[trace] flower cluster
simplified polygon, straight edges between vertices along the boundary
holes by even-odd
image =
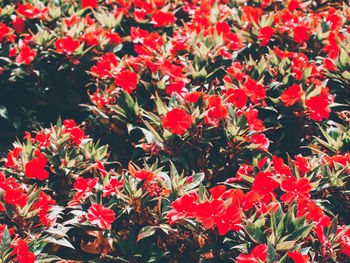
[[[56,124],[25,133],[23,140],[17,140],[2,162],[0,169],[0,262],[70,262],[74,261],[119,262],[301,262],[347,262],[350,257],[350,232],[349,228],[350,116],[348,96],[350,92],[350,7],[341,1],[267,0],[132,0],[20,1],[2,0],[0,4],[0,85],[4,87],[0,102],[0,121],[19,129],[29,122],[23,119],[24,111],[33,120],[43,122],[60,114],[85,121],[80,126],[72,119],[58,120]]]

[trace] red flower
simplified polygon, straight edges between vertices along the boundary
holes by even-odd
[[[105,186],[103,190],[103,197],[109,196],[109,195],[113,193],[117,193],[117,190],[120,190],[123,186],[123,180],[122,178],[120,182],[117,178],[111,178],[108,185]]]
[[[253,143],[259,145],[258,149],[264,151],[268,151],[268,150],[270,143],[268,139],[264,134],[255,134],[251,136],[251,139]]]
[[[78,177],[78,178],[74,184],[74,188],[79,191],[85,192],[89,192],[90,191],[94,188],[98,181],[98,178],[90,179],[92,178],[86,178]]]
[[[176,20],[176,18],[172,12],[169,12],[165,13],[161,11],[157,11],[156,13],[152,15],[151,19],[153,22],[154,27],[158,27],[167,26],[175,22]]]
[[[226,96],[229,98],[226,100],[230,103],[235,104],[236,108],[240,108],[239,109],[245,106],[246,105],[247,97],[247,96],[244,90],[238,89],[233,89],[231,88],[226,91]]]
[[[137,83],[137,75],[136,73],[126,69],[122,69],[115,77],[114,83],[118,86],[119,86],[125,91],[129,93],[131,93],[136,89]]]
[[[194,214],[195,218],[196,218],[202,222],[203,226],[207,229],[213,228],[216,224],[216,220],[218,220],[218,216],[219,217],[223,216],[225,212],[225,208],[224,201],[219,199],[217,199],[210,202],[208,201],[198,204],[197,210]]]
[[[297,26],[294,30],[294,41],[298,43],[302,43],[309,39],[309,34],[307,32],[307,27],[303,26]]]
[[[253,80],[249,78],[250,79],[247,79],[244,85],[244,90],[249,97],[252,102],[252,103],[256,104],[257,102],[266,98],[266,90],[264,86],[257,83],[257,81]]]
[[[16,31],[16,32],[20,34],[21,32],[22,34],[26,26],[25,22],[26,21],[21,18],[22,17],[16,16],[12,22],[12,26]]]
[[[308,179],[304,178],[297,179],[294,177],[290,177],[284,180],[283,180],[280,187],[284,192],[288,192],[281,196],[281,200],[285,202],[292,202],[295,198],[308,199],[310,198],[311,185]]]
[[[267,27],[262,27],[259,32],[259,36],[258,34],[259,39],[261,42],[260,46],[264,46],[265,45],[269,42],[272,35],[276,33],[276,30],[273,28],[269,26],[265,26]]]
[[[170,132],[174,134],[174,133],[180,135],[185,133],[188,128],[189,128],[193,121],[192,116],[187,114],[185,110],[176,108],[166,113],[168,114],[162,118],[163,128],[165,129],[170,128]]]
[[[205,113],[204,117],[206,123],[210,124],[215,127],[218,127],[219,123],[219,120],[227,117],[228,113],[228,105],[222,104],[222,102],[221,98],[216,95],[212,95],[207,98],[208,102],[208,109]]]
[[[157,175],[150,171],[144,170],[138,170],[140,171],[135,171],[133,175],[134,177],[139,179],[143,181],[144,179],[145,183],[147,183],[153,180],[157,179]]]
[[[23,46],[20,51],[19,55],[16,57],[15,61],[16,63],[25,64],[30,64],[32,60],[33,60],[37,53],[28,46]]]
[[[84,8],[89,7],[94,8],[98,6],[98,1],[96,0],[81,0],[82,4],[82,8]]]
[[[4,23],[0,23],[0,43],[6,35],[10,33],[10,30],[8,26]]]
[[[78,40],[74,40],[71,36],[68,35],[64,37],[60,39],[59,39],[55,42],[56,50],[59,54],[60,53],[68,55],[72,55],[73,53],[79,46],[80,45]]]
[[[189,194],[182,196],[181,198],[177,198],[171,205],[172,209],[168,214],[167,217],[169,221],[170,224],[172,225],[178,220],[185,218],[193,218],[193,215],[197,209],[197,204],[195,203],[196,197],[193,195],[187,195]]]
[[[24,207],[26,205],[27,201],[27,196],[24,192],[22,188],[16,187],[18,188],[10,188],[6,189],[4,199],[6,203],[16,206]]]
[[[328,106],[328,100],[326,97],[322,96],[314,96],[316,97],[312,97],[305,101],[306,106],[309,108],[310,112],[310,118],[316,121],[321,121],[324,117],[326,120],[329,116],[330,111],[331,112],[330,108]]]
[[[19,240],[18,240],[14,250],[13,253],[17,255],[15,259],[20,263],[34,263],[36,258],[36,257],[33,252],[29,252],[29,250],[27,242],[21,239]]]
[[[114,43],[112,44],[118,44],[124,42],[124,39],[121,37],[120,37],[118,33],[114,33],[109,29],[105,34],[105,35],[109,40],[109,41]]]
[[[39,212],[40,221],[43,225],[48,226],[50,226],[52,221],[51,218],[50,220],[47,213],[52,206],[52,205],[56,204],[55,200],[52,199],[50,195],[45,194],[45,192],[41,191],[37,202],[33,205],[33,210],[40,209]]]
[[[39,180],[44,180],[48,178],[49,172],[48,172],[44,169],[48,160],[44,155],[37,150],[36,153],[36,157],[30,161],[26,163],[25,168],[25,175],[29,178],[36,178]]]
[[[286,108],[287,107],[290,106],[294,104],[301,99],[301,98],[305,93],[299,85],[295,84],[293,84],[293,85],[283,92],[280,98],[283,103],[285,103]]]
[[[7,156],[6,160],[7,160],[4,165],[6,167],[14,167],[15,165],[14,161],[18,161],[17,160],[19,156],[22,151],[22,148],[16,147],[12,150],[14,151],[10,151]]]
[[[273,179],[271,173],[267,172],[259,172],[255,179],[251,189],[252,192],[256,192],[259,196],[263,203],[269,203],[272,198],[276,197],[276,194],[272,191],[275,189],[279,187],[279,183]]]
[[[331,59],[327,58],[324,60],[323,67],[324,68],[330,71],[335,71],[337,68],[334,64]]]
[[[21,5],[17,8],[16,13],[21,15],[27,18],[31,19],[38,18],[42,18],[47,14],[48,8],[40,9],[33,6],[29,3],[26,3]]]
[[[82,130],[78,127],[73,127],[75,128],[71,128],[73,129],[71,130],[69,135],[72,140],[78,145],[82,144],[81,143],[81,140],[86,138],[86,137],[83,130]]]
[[[261,132],[265,130],[265,128],[263,124],[262,120],[257,119],[258,115],[258,111],[251,106],[250,105],[248,112],[247,110],[244,114],[246,118],[250,129],[252,130]]]
[[[216,225],[218,229],[220,235],[225,235],[228,231],[233,230],[238,231],[242,228],[238,225],[241,221],[242,217],[242,210],[239,205],[239,203],[237,199],[232,199],[232,204],[228,207],[223,215],[215,220]]]
[[[304,174],[306,172],[312,171],[311,170],[311,166],[308,161],[308,158],[304,157],[300,154],[295,156],[294,157],[295,160],[292,161],[294,165],[298,167],[301,173]]]
[[[111,210],[107,208],[104,208],[104,206],[100,204],[92,204],[88,211],[87,219],[89,223],[96,224],[102,229],[110,229],[111,225],[111,224],[115,219],[115,213]]]
[[[258,246],[257,246],[252,250],[250,254],[246,255],[247,254],[241,254],[236,258],[237,262],[238,263],[256,263],[265,262],[267,257],[267,252],[268,248],[267,245],[263,244],[262,244]]]
[[[310,258],[309,257],[309,256],[301,254],[301,252],[299,251],[287,251],[288,256],[292,258],[295,263],[307,263]]]

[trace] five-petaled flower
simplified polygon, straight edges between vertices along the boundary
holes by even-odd
[[[88,211],[87,217],[87,221],[91,223],[91,224],[95,224],[102,229],[110,229],[112,224],[115,219],[115,213],[110,209],[106,208],[101,204],[92,204]]]
[[[184,134],[188,128],[189,128],[193,121],[192,116],[187,114],[185,110],[176,108],[175,108],[170,111],[168,111],[166,115],[162,118],[163,128],[168,129],[166,128],[170,128],[170,132],[174,134],[174,133],[180,135]]]

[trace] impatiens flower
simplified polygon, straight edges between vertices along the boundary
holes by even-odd
[[[17,10],[16,8],[16,13],[30,19],[39,18],[43,18],[47,14],[48,8],[40,9],[33,6],[29,3],[25,3],[23,4],[18,6]]]
[[[257,176],[255,177],[254,182],[251,189],[252,192],[256,192],[259,196],[263,203],[269,203],[271,199],[276,197],[276,194],[272,191],[275,189],[279,187],[279,183],[273,179],[271,173],[267,172],[259,172]]]
[[[167,217],[169,221],[170,224],[172,225],[178,220],[185,218],[193,218],[194,213],[197,209],[197,203],[195,203],[196,197],[193,195],[187,195],[189,194],[182,196],[181,198],[177,198],[171,205],[172,209],[168,214]]]
[[[280,98],[283,103],[285,103],[286,108],[287,107],[290,106],[294,104],[298,101],[301,100],[302,97],[305,93],[299,85],[295,84],[293,84],[293,85],[283,92]]]
[[[4,199],[5,202],[12,205],[17,206],[23,207],[26,205],[28,197],[24,192],[22,188],[18,187],[16,188],[10,188],[6,189]]]
[[[27,242],[21,239],[19,240],[18,240],[14,250],[13,253],[14,254],[16,255],[16,262],[23,263],[34,263],[36,258],[36,257],[33,252],[29,252],[29,250]]]
[[[324,60],[323,67],[324,68],[330,71],[335,71],[337,69],[335,65],[334,64],[331,59],[327,58]]]
[[[68,55],[68,56],[73,54],[73,53],[79,46],[80,45],[78,40],[74,40],[70,35],[68,35],[64,37],[59,39],[55,42],[56,50],[59,53],[65,54]]]
[[[6,161],[4,165],[6,167],[14,167],[15,165],[15,160],[16,162],[21,152],[23,151],[22,148],[18,147],[16,147],[12,150],[14,151],[10,151],[7,156]]]
[[[111,225],[115,219],[115,213],[111,210],[107,208],[100,204],[92,204],[88,211],[87,220],[89,222],[92,224],[96,224],[97,225],[102,229],[110,229]]]
[[[85,178],[79,177],[78,178],[74,184],[74,188],[79,191],[86,192],[88,192],[92,190],[96,185],[98,181],[98,178],[92,178],[94,179],[89,178]]]
[[[45,192],[41,191],[40,190],[40,194],[38,200],[33,206],[33,210],[35,210],[39,209],[39,213],[38,214],[40,218],[40,222],[44,225],[46,226],[50,226],[53,220],[49,219],[48,212],[52,205],[56,204],[55,200],[52,199],[50,195],[45,194]]]
[[[20,17],[19,16],[15,16],[14,20],[12,20],[12,26],[15,30],[19,34],[23,32],[26,26],[25,21],[26,20],[24,20]]]
[[[270,143],[268,138],[263,134],[255,134],[251,136],[251,139],[253,143],[259,145],[258,149],[264,151],[268,151],[268,150]]]
[[[123,186],[123,179],[120,180],[120,182],[117,178],[113,177],[112,177],[109,182],[109,184],[104,187],[103,192],[103,197],[106,197],[112,194],[113,193],[117,193],[117,190],[120,190]]]
[[[36,178],[39,180],[44,180],[48,178],[49,174],[49,172],[44,169],[48,160],[44,155],[37,150],[36,153],[36,157],[34,158],[30,161],[26,163],[25,168],[25,175],[29,178]]]
[[[294,34],[294,41],[298,43],[303,43],[307,40],[309,39],[309,34],[307,32],[307,27],[303,26],[298,26],[293,30]]]
[[[46,134],[42,131],[37,132],[36,136],[35,137],[35,141],[40,143],[39,146],[39,148],[44,147],[44,148],[48,146],[49,145],[51,141],[50,136],[51,138],[51,132],[52,134],[51,130],[49,130],[51,131]]]
[[[10,30],[8,26],[4,23],[0,23],[0,43],[6,35],[10,33]]]
[[[268,246],[264,244],[263,244],[256,246],[251,252],[250,254],[241,254],[236,258],[237,262],[238,263],[258,263],[265,262],[267,257],[267,254]]]
[[[98,1],[96,0],[81,0],[82,4],[82,8],[84,8],[89,7],[94,8],[98,6]]]
[[[175,15],[171,12],[169,12],[165,13],[161,11],[158,11],[150,17],[153,22],[154,27],[158,27],[167,26],[174,23],[176,20],[176,19]]]
[[[137,84],[137,74],[127,69],[123,69],[119,72],[118,72],[116,76],[115,75],[114,83],[128,93],[132,93],[136,88]]]
[[[306,106],[307,106],[310,111],[310,118],[316,121],[321,121],[322,119],[326,119],[328,118],[331,111],[329,107],[328,106],[328,100],[326,97],[322,96],[314,96],[316,97],[312,97],[305,101]]]
[[[175,108],[165,114],[167,115],[162,118],[163,129],[164,128],[165,129],[169,128],[171,133],[181,135],[185,133],[187,129],[192,125],[193,120],[192,116],[187,114],[185,110],[176,108]]]
[[[297,263],[305,263],[309,262],[309,256],[301,254],[301,252],[299,251],[287,251],[288,256],[293,259],[294,262]]]
[[[145,183],[147,183],[153,180],[157,179],[157,175],[150,171],[149,171],[142,169],[143,170],[135,171],[133,175],[134,177],[139,179],[143,181],[145,181]]]
[[[309,162],[307,157],[304,157],[300,154],[295,156],[294,157],[295,160],[292,160],[293,164],[298,167],[302,175],[303,174],[307,172],[311,171],[311,166]]]
[[[252,108],[252,106],[250,106],[248,111],[244,112],[245,118],[246,116],[247,122],[248,124],[250,129],[252,130],[261,132],[265,130],[265,128],[262,121],[258,119],[257,120],[258,115],[258,111],[257,110]]]
[[[208,110],[205,112],[204,119],[206,123],[210,124],[215,127],[218,127],[219,124],[219,120],[224,119],[228,116],[228,105],[222,103],[222,101],[220,97],[215,95],[212,95],[207,98],[208,104]]]
[[[18,55],[15,60],[16,63],[25,64],[30,64],[36,55],[37,54],[35,50],[31,49],[29,46],[25,45],[20,49],[20,53]]]
[[[72,140],[78,145],[80,145],[82,141],[82,139],[85,139],[86,137],[83,130],[78,127],[74,127],[70,132],[69,135]]]
[[[218,220],[218,216],[219,217],[223,216],[225,212],[225,208],[224,201],[220,199],[218,199],[211,201],[207,201],[203,203],[198,204],[197,210],[194,215],[196,219],[198,219],[203,225],[206,229],[208,229],[213,228],[216,224],[216,220]]]
[[[241,228],[239,224],[240,224],[242,217],[242,209],[240,208],[239,201],[236,199],[232,199],[232,204],[228,207],[223,215],[215,220],[216,225],[218,229],[220,235],[225,235],[228,231],[232,230],[239,231]]]
[[[235,107],[239,109],[245,106],[246,105],[247,97],[247,96],[244,90],[240,89],[233,89],[231,88],[226,91],[226,96],[228,97],[227,101],[230,103],[235,104]]]
[[[265,26],[267,27],[263,27],[260,29],[258,37],[261,42],[260,46],[265,46],[270,40],[272,35],[276,33],[276,30],[273,28],[269,26]]]
[[[281,196],[281,200],[288,203],[292,202],[295,198],[306,199],[310,198],[311,185],[308,179],[304,178],[297,179],[294,177],[289,177],[282,181],[280,188],[286,193]]]
[[[266,90],[264,86],[257,83],[255,80],[248,78],[244,84],[244,89],[245,93],[249,96],[251,101],[255,104],[262,100],[266,98]]]

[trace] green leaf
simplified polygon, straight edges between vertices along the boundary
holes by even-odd
[[[277,244],[276,249],[276,250],[280,251],[278,250],[290,250],[294,247],[295,243],[295,241],[283,241],[285,242],[281,242]]]
[[[277,262],[278,258],[276,252],[274,248],[268,240],[267,239],[267,243],[268,247],[266,263],[272,263]]]
[[[157,230],[157,226],[146,226],[142,228],[139,233],[137,238],[137,242],[138,242],[143,239],[151,236],[154,234],[155,234],[156,230]]]
[[[11,238],[8,231],[7,227],[6,225],[3,231],[3,238],[2,236],[0,247],[1,257],[4,258],[4,252],[10,248],[11,242]]]
[[[251,239],[256,243],[265,244],[267,240],[266,241],[266,237],[264,234],[261,229],[257,228],[253,223],[248,221],[246,226],[244,228]]]

